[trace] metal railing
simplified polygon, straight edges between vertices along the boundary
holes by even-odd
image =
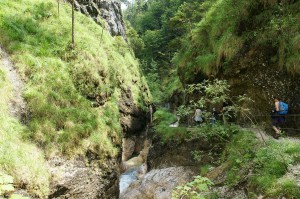
[[[281,129],[285,131],[300,131],[300,114],[294,114],[278,115],[267,114],[263,115],[255,115],[255,118],[265,118],[265,121],[268,121],[268,119],[271,123],[272,117],[284,117],[285,119],[285,120],[281,125]]]

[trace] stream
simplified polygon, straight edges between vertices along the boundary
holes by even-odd
[[[132,183],[138,179],[137,175],[138,173],[138,168],[136,167],[137,168],[132,168],[128,170],[120,176],[120,184],[119,182],[120,195],[129,187],[131,183]]]
[[[125,193],[127,189],[131,184],[139,179],[143,178],[147,171],[147,158],[150,145],[150,140],[146,139],[146,135],[138,137],[130,138],[123,138],[122,143],[122,158],[121,169],[123,172],[120,176],[119,185],[120,194],[120,198]]]

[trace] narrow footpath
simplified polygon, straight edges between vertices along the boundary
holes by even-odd
[[[10,101],[9,104],[9,109],[11,116],[15,117],[21,121],[22,119],[22,115],[23,117],[26,112],[26,103],[22,95],[24,88],[24,84],[20,77],[16,68],[10,59],[8,54],[5,51],[1,45],[0,48],[0,68],[6,72],[7,76],[7,77],[11,83],[13,91],[13,96]]]

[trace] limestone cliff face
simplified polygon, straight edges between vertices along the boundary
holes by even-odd
[[[127,40],[124,23],[123,20],[121,10],[121,4],[119,0],[75,0],[75,3],[76,9],[92,18],[98,23],[100,23],[99,19],[102,18],[105,20],[106,24],[106,29],[110,32],[112,36],[121,36],[126,40]]]

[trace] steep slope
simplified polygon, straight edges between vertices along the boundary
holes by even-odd
[[[87,157],[87,161],[81,160],[89,165],[94,165],[101,170],[94,175],[104,179],[106,174],[114,177],[114,181],[109,182],[104,180],[98,183],[105,183],[96,190],[95,195],[104,197],[113,197],[104,194],[116,180],[118,171],[116,165],[122,134],[138,132],[145,124],[144,109],[151,98],[146,83],[139,71],[139,65],[127,45],[121,37],[113,37],[105,30],[91,19],[79,13],[75,13],[75,38],[76,44],[75,49],[71,49],[71,9],[69,4],[60,2],[60,11],[57,10],[57,1],[53,0],[40,1],[36,0],[27,0],[13,1],[5,0],[0,2],[0,42],[7,51],[15,65],[21,77],[25,82],[25,87],[23,95],[27,103],[26,125],[26,131],[16,129],[17,134],[22,134],[25,140],[29,140],[37,144],[45,153],[47,158],[51,159],[56,156],[75,157]],[[1,164],[1,169],[16,178],[15,174]],[[137,128],[132,125],[137,117],[142,124]],[[38,194],[33,190],[38,190],[38,186],[32,182],[31,193]],[[42,191],[41,195],[47,195],[49,191]],[[7,128],[15,128],[8,123]],[[116,189],[109,194],[116,194]],[[77,193],[77,197],[84,196]],[[82,163],[77,167],[82,168]],[[63,194],[68,194],[66,190]],[[31,181],[25,176],[26,180]]]
[[[0,174],[1,186],[0,195],[5,194],[12,191],[4,187],[2,182],[5,182],[5,176],[8,175],[14,177],[13,182],[16,186],[18,188],[22,187],[28,189],[31,193],[41,198],[45,197],[49,192],[49,172],[46,167],[46,162],[43,155],[43,152],[31,143],[22,139],[28,132],[28,128],[18,121],[23,113],[24,103],[19,91],[22,91],[20,86],[22,83],[18,77],[13,65],[6,54],[0,46],[0,93],[1,97],[0,104],[0,160]]]

